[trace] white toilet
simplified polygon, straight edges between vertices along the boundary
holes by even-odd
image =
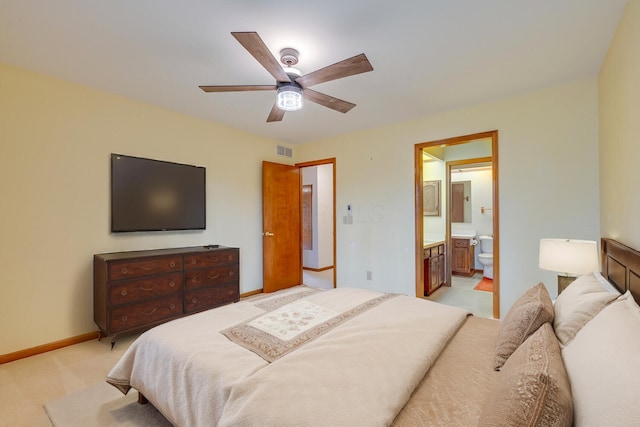
[[[483,235],[478,237],[478,239],[480,242],[480,247],[481,253],[477,255],[479,263],[483,265],[483,276],[487,278],[493,279],[493,240],[492,236]]]

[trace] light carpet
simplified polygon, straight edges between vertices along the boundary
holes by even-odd
[[[171,425],[151,403],[141,405],[137,403],[137,392],[133,389],[125,396],[112,386],[104,382],[102,382],[66,395],[62,397],[45,403],[44,408],[54,427],[88,427],[92,426],[101,427],[115,426],[122,427],[171,427]]]

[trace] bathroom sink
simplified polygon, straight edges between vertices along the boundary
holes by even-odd
[[[471,239],[475,238],[477,234],[475,230],[457,230],[452,232],[452,238],[467,239]]]

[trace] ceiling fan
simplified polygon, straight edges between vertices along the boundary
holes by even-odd
[[[281,51],[281,61],[286,68],[280,65],[256,32],[232,32],[232,34],[245,48],[276,80],[276,85],[199,86],[204,92],[224,92],[276,90],[277,94],[276,101],[268,117],[267,122],[282,121],[285,111],[294,111],[302,108],[303,99],[316,103],[340,112],[345,113],[357,105],[310,89],[310,86],[366,72],[372,71],[373,68],[364,53],[352,57],[304,75],[292,67],[298,62],[298,52],[294,49],[286,48]]]

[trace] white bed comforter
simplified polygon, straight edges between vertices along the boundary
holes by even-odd
[[[295,293],[309,291],[304,286],[210,310],[164,324],[146,332],[135,341],[108,375],[107,381],[126,393],[132,387],[141,392],[176,426],[389,426],[446,344],[463,323],[468,313],[459,309],[408,296],[397,296],[351,318],[271,363],[249,350],[231,341],[219,332],[264,314],[255,304]],[[304,296],[304,300],[337,313],[349,310],[383,294],[360,289],[340,288]]]

